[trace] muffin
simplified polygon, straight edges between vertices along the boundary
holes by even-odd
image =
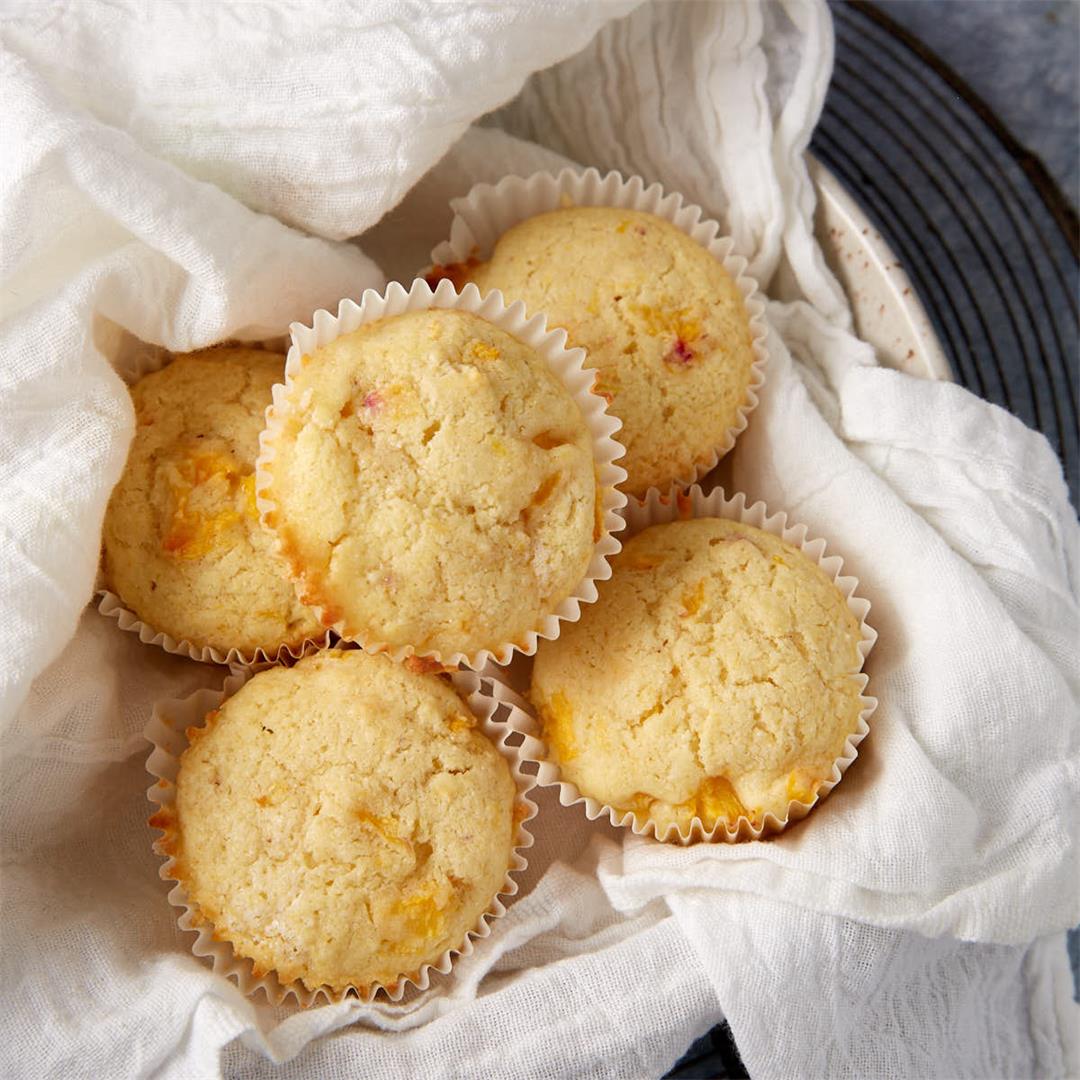
[[[842,594],[819,567],[796,548],[773,535],[737,521],[706,517],[651,526],[627,542],[613,562],[613,578],[600,587],[600,599],[554,641],[542,643],[535,660],[530,695],[540,716],[549,758],[581,793],[654,826],[662,839],[672,826],[685,836],[696,816],[707,833],[720,822],[731,832],[742,817],[758,828],[769,813],[786,822],[790,802],[812,803],[860,722],[861,629]]]
[[[507,760],[476,725],[474,714],[446,680],[358,650],[331,650],[307,657],[292,668],[271,667],[255,675],[208,717],[204,727],[188,729],[189,745],[180,759],[175,802],[154,814],[150,823],[166,832],[158,850],[175,857],[171,876],[181,883],[196,923],[212,927],[216,939],[229,942],[236,956],[250,959],[256,979],[274,971],[280,982],[339,993],[352,986],[363,995],[380,986],[389,989],[463,944],[503,887],[512,861],[517,825],[517,788]]]
[[[545,312],[549,325],[567,329],[570,344],[586,348],[589,365],[598,370],[597,387],[623,425],[619,438],[626,448],[627,492],[641,497],[651,485],[666,489],[672,482],[690,480],[722,447],[730,429],[737,425],[751,385],[754,354],[748,313],[737,284],[717,259],[677,227],[649,213],[605,207],[576,207],[539,214],[516,225],[500,237],[488,261],[435,269],[429,280],[447,275],[458,285],[472,281],[485,293],[499,288],[508,302],[520,298],[530,312]]]
[[[322,631],[314,612],[298,602],[283,561],[274,550],[273,539],[259,523],[254,494],[254,464],[272,386],[283,377],[282,355],[248,348],[217,348],[176,357],[166,368],[141,378],[131,389],[137,426],[124,471],[111,496],[104,521],[102,566],[105,585],[147,626],[199,647],[272,654],[279,646],[296,646]]]
[[[459,310],[429,309],[368,322],[305,355],[273,412],[260,464],[260,492],[268,501],[264,521],[276,532],[304,602],[321,608],[325,625],[372,648],[406,648],[443,657],[518,643],[576,589],[588,570],[599,531],[600,507],[590,431],[570,392],[535,349],[478,316]]]

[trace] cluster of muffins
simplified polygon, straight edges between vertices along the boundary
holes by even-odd
[[[230,346],[177,357],[133,384],[137,434],[106,514],[101,567],[108,610],[147,640],[195,658],[237,664],[242,684],[207,708],[201,698],[162,709],[174,732],[157,745],[154,827],[189,921],[248,981],[298,995],[392,994],[440,969],[501,911],[533,811],[520,759],[538,760],[541,783],[560,783],[567,800],[662,840],[740,839],[782,829],[832,789],[866,729],[864,610],[802,533],[691,488],[744,429],[762,380],[763,329],[752,286],[700,214],[593,171],[477,189],[492,242],[470,245],[468,227],[408,292],[396,285],[294,330],[290,355]],[[514,705],[491,721],[502,686],[481,684],[473,669],[534,654],[529,695],[539,726]],[[502,739],[514,727],[530,736],[514,751]],[[628,520],[632,536],[621,548],[614,535]]]

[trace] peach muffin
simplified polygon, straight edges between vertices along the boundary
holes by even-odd
[[[309,989],[390,988],[464,943],[502,887],[511,864],[517,826],[517,787],[506,759],[480,729],[468,706],[444,678],[356,650],[327,650],[287,667],[263,669],[208,716],[204,727],[190,729],[177,777],[175,803],[156,812],[150,823],[166,832],[158,848],[175,858],[173,876],[182,884],[197,919],[252,963],[256,978],[273,971],[284,985],[297,980]]]
[[[254,493],[254,466],[272,386],[283,378],[284,358],[279,354],[248,348],[216,348],[179,356],[161,370],[143,377],[131,389],[137,427],[123,473],[110,498],[103,531],[103,573],[105,584],[145,625],[201,647],[272,653],[281,645],[295,646],[323,632],[313,612],[298,601],[271,536],[259,522]]]
[[[488,261],[436,269],[428,280],[449,276],[458,287],[471,280],[485,293],[499,288],[507,302],[522,300],[530,313],[544,312],[550,325],[567,329],[570,345],[585,347],[588,365],[598,370],[598,388],[624,426],[618,437],[626,448],[627,492],[641,497],[651,485],[665,490],[672,482],[687,481],[720,450],[747,400],[754,358],[748,313],[738,286],[718,259],[674,225],[648,213],[604,207],[558,209],[526,219],[499,238]]]
[[[599,505],[591,433],[571,393],[536,350],[482,318],[462,311],[433,309],[376,320],[304,356],[283,401],[275,405],[260,463],[260,492],[272,507],[263,519],[277,533],[303,601],[322,609],[324,622],[344,636],[372,647],[409,648],[420,654],[465,655],[520,641],[577,588],[588,568],[595,548]]]
[[[741,817],[758,826],[768,812],[785,821],[791,801],[811,803],[860,722],[861,628],[835,584],[801,551],[769,533],[732,520],[701,518],[651,526],[627,542],[613,562],[613,578],[601,586],[599,600],[553,642],[541,642],[532,675],[531,698],[541,718],[548,756],[583,794],[654,825],[662,839],[672,826],[686,836],[695,817],[710,831],[720,821],[733,828]]]

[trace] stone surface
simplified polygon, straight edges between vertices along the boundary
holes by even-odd
[[[1039,156],[1075,208],[1080,192],[1080,7],[1071,0],[879,0],[878,7],[927,46],[973,88],[1021,144]]]

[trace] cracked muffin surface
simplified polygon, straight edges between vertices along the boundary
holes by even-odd
[[[459,285],[472,280],[483,293],[500,288],[507,300],[521,299],[530,313],[544,312],[550,325],[566,328],[570,344],[586,348],[588,365],[598,370],[597,387],[624,425],[618,437],[625,447],[626,492],[641,496],[651,485],[664,489],[674,481],[684,481],[718,449],[746,400],[754,358],[748,314],[736,283],[717,259],[677,227],[649,213],[605,207],[579,207],[556,210],[529,218],[508,230],[497,242],[488,261],[436,269],[431,277],[448,276]]]
[[[588,569],[597,536],[597,492],[591,435],[570,392],[537,351],[483,319],[465,312],[431,309],[370,322],[305,356],[280,407],[265,461],[267,498],[274,506],[264,519],[278,534],[303,601],[322,608],[324,622],[347,637],[368,643],[413,647],[417,652],[468,653],[520,640],[574,591]]]
[[[166,367],[139,380],[131,389],[137,427],[123,473],[112,493],[104,522],[102,564],[105,583],[147,626],[201,646],[273,653],[279,645],[296,645],[323,632],[314,613],[299,602],[270,535],[260,524],[254,498],[254,466],[266,407],[270,404],[272,386],[283,378],[284,356],[251,348],[224,347],[176,356]]]
[[[309,988],[389,986],[463,943],[504,883],[514,844],[516,787],[509,766],[448,681],[357,650],[329,651],[256,674],[190,735],[177,780],[175,820],[158,818],[153,822],[172,834],[177,873],[203,920],[240,955],[253,960],[256,976],[275,970],[283,983],[299,979]]]
[[[722,820],[733,826],[741,816],[758,825],[769,811],[784,820],[790,801],[811,802],[857,727],[861,707],[859,682],[861,629],[842,594],[819,567],[795,547],[766,532],[733,520],[701,518],[651,526],[628,541],[613,561],[613,578],[599,586],[599,599],[553,641],[539,643],[529,694],[539,713],[549,756],[582,793],[656,824],[661,833],[673,823],[684,834],[696,815],[708,830]]]

